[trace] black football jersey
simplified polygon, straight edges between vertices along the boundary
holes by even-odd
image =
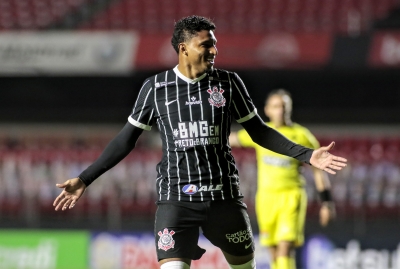
[[[162,158],[157,167],[158,176],[156,180],[158,200],[187,201],[201,201],[235,199],[242,197],[239,187],[239,179],[238,172],[229,143],[229,139],[232,117],[239,123],[245,122],[256,115],[257,111],[242,81],[236,73],[218,69],[214,69],[193,80],[186,77],[176,67],[151,77],[145,80],[140,91],[132,112],[128,119],[131,124],[145,130],[150,130],[153,123],[157,124],[162,141]]]

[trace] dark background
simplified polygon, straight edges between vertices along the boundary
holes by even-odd
[[[400,122],[400,70],[350,69],[346,70],[331,68],[321,70],[305,71],[235,70],[242,78],[257,108],[262,109],[265,98],[269,91],[278,88],[285,88],[291,92],[294,100],[294,120],[305,123],[344,124],[396,124]],[[0,77],[0,121],[6,123],[24,123],[28,122],[65,123],[77,122],[100,123],[109,123],[124,122],[129,114],[142,83],[146,78],[155,74],[158,70],[133,72],[129,77]]]

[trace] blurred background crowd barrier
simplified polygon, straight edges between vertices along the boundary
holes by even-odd
[[[53,212],[52,202],[60,191],[54,185],[77,176],[97,158],[111,139],[115,126],[107,130],[99,129],[100,136],[92,130],[86,134],[75,134],[59,130],[55,134],[49,135],[32,130],[28,133],[23,132],[13,136],[0,136],[0,219],[11,218],[25,223],[28,228],[41,228],[41,219],[51,215],[60,215]],[[358,136],[355,134],[342,137],[322,136],[318,138],[324,146],[335,139],[337,145],[333,152],[349,159],[349,166],[340,173],[331,177],[334,198],[338,208],[339,218],[344,220],[362,216],[366,222],[368,218],[387,217],[400,217],[400,137],[390,136]],[[91,218],[102,217],[106,219],[110,229],[121,229],[124,217],[133,218],[140,216],[152,219],[156,208],[155,202],[157,198],[154,182],[157,176],[155,167],[161,159],[161,150],[156,132],[152,132],[140,139],[136,148],[123,161],[100,177],[87,191],[80,201],[75,213],[61,213],[65,214],[73,214]],[[254,200],[257,184],[257,169],[254,149],[234,148],[233,151],[239,170],[241,182],[241,190],[245,197],[245,202],[249,207],[251,216],[254,220]],[[306,165],[302,169],[307,181],[307,190],[309,198],[309,215],[315,217],[318,211],[319,203],[316,193],[311,169]]]
[[[400,0],[69,0],[0,0],[0,269],[115,269],[148,269],[157,268],[152,234],[155,208],[155,167],[161,156],[161,146],[156,129],[141,136],[135,150],[123,161],[96,181],[73,210],[65,212],[55,212],[51,204],[60,191],[54,184],[76,176],[94,160],[125,123],[144,79],[161,70],[173,68],[177,63],[177,56],[170,43],[174,23],[182,17],[194,14],[210,17],[216,22],[219,54],[216,59],[216,67],[236,71],[243,80],[258,110],[262,114],[265,97],[272,89],[285,88],[292,93],[294,103],[293,120],[311,129],[323,145],[336,141],[334,152],[349,158],[349,166],[336,176],[330,176],[338,219],[326,228],[321,228],[318,223],[319,204],[309,166],[303,167],[309,199],[305,246],[298,256],[298,269],[400,269],[400,84]],[[254,210],[257,171],[254,152],[249,149],[232,149],[240,171],[241,185],[256,236],[258,232]],[[207,251],[206,257],[192,266],[196,269],[224,269],[226,264],[217,249],[201,238],[200,243]],[[257,246],[258,268],[268,269],[268,255]],[[76,249],[79,253],[68,253],[67,249]]]
[[[162,156],[157,132],[153,131],[141,138],[133,152],[119,164],[101,177],[90,187],[74,209],[66,212],[55,212],[51,204],[60,191],[54,184],[76,176],[96,159],[117,130],[115,125],[107,127],[57,126],[36,126],[2,127],[0,133],[0,228],[23,228],[25,230],[5,232],[0,242],[7,245],[9,241],[25,242],[27,236],[33,246],[47,255],[52,251],[60,252],[69,246],[74,247],[77,241],[89,245],[90,255],[75,257],[76,268],[84,268],[85,263],[91,263],[91,268],[157,268],[151,229],[156,208],[155,202],[157,197],[155,192],[156,166]],[[349,158],[349,166],[336,176],[330,176],[338,217],[331,229],[321,229],[318,224],[319,203],[312,176],[312,171],[307,165],[302,168],[307,184],[306,189],[309,197],[307,226],[309,241],[303,253],[304,268],[320,268],[322,253],[335,253],[326,265],[335,267],[341,264],[343,254],[334,248],[332,242],[320,233],[333,237],[336,244],[344,246],[348,252],[361,251],[360,241],[349,241],[355,238],[372,246],[393,247],[399,242],[397,235],[381,229],[396,229],[400,216],[400,139],[396,129],[385,132],[385,136],[373,132],[360,136],[360,132],[341,130],[346,135],[326,134],[328,129],[317,135],[323,146],[335,139],[337,147],[332,152]],[[254,208],[257,174],[255,155],[252,149],[233,148],[233,152],[240,172],[241,188],[257,235],[257,229]],[[209,251],[203,263],[196,263],[194,268],[226,268],[223,257],[202,237],[200,242]],[[43,231],[40,235],[30,233],[29,229],[80,229],[103,232],[88,233],[78,236],[69,231],[53,232]],[[38,254],[31,259],[38,259],[39,268],[68,268],[53,265],[67,258],[60,254],[58,260],[42,260]],[[260,268],[268,268],[268,254],[258,246]],[[2,257],[0,248],[0,268],[14,268],[15,260]],[[43,237],[58,241],[57,245],[48,245]],[[400,259],[400,252],[394,252],[392,259]],[[64,241],[72,235],[75,240]],[[363,262],[354,258],[351,263]],[[26,268],[34,268],[27,261]],[[351,265],[342,264],[343,269]],[[120,233],[104,233],[108,231]],[[315,236],[316,231],[321,235]]]

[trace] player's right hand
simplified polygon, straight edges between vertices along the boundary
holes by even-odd
[[[53,207],[54,206],[56,211],[57,211],[62,208],[63,211],[67,209],[67,208],[72,209],[75,205],[76,203],[83,194],[86,188],[85,184],[78,178],[74,178],[68,180],[63,183],[59,184],[56,184],[56,186],[63,189],[63,190],[59,196],[57,197],[53,203]]]

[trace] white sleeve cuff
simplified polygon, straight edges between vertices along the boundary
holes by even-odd
[[[238,123],[242,123],[247,121],[251,119],[252,118],[257,115],[257,110],[256,108],[252,111],[254,112],[252,112],[246,116],[241,118],[237,120]]]
[[[151,130],[151,126],[143,124],[137,121],[130,116],[129,115],[128,120],[132,125],[133,125],[139,128],[149,131]]]

